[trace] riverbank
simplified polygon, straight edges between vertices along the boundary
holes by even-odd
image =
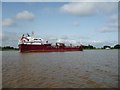
[[[0,49],[0,51],[19,51],[19,49]],[[120,49],[82,49],[85,50],[120,50]]]
[[[104,46],[100,48],[92,46],[93,45],[89,45],[87,46],[83,45],[83,49],[86,50],[109,50],[120,49],[120,45],[118,44],[116,44],[116,45],[112,47],[110,46]],[[1,51],[8,51],[13,50],[11,51],[15,50],[19,50],[18,46],[17,48],[10,46],[6,46],[2,47],[1,45],[0,50]]]
[[[20,49],[2,49],[1,47],[0,51],[18,51]]]
[[[86,50],[120,50],[118,49],[101,49],[97,48],[99,49],[83,49]]]

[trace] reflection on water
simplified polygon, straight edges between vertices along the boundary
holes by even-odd
[[[104,88],[108,87],[109,88],[114,87],[118,87],[118,51],[116,50],[86,50],[82,52],[76,51],[78,52],[61,52],[41,53],[20,53],[17,51],[3,51],[2,61],[3,65],[3,88],[92,88]]]

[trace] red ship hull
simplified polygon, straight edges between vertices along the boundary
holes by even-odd
[[[26,44],[19,44],[19,48],[20,52],[59,52],[72,51],[82,51],[83,50],[82,46],[78,46],[70,47],[67,46],[63,47],[58,47],[46,45],[40,45]]]

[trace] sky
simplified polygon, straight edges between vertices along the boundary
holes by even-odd
[[[23,34],[34,32],[36,38],[37,37],[42,38],[51,42],[52,43],[56,43],[54,42],[60,41],[68,44],[71,43],[74,45],[81,45],[79,44],[88,45],[92,45],[96,47],[101,47],[105,45],[109,45],[113,46],[118,43],[118,3],[116,2],[2,2],[2,34],[0,34],[0,38],[2,38],[2,46],[7,46],[9,45],[14,47],[18,47],[18,41],[22,35]]]

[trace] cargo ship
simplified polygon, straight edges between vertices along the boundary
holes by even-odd
[[[40,38],[36,38],[32,37],[35,35],[31,34],[32,35],[26,34],[28,35],[23,34],[19,41],[18,48],[19,46],[19,51],[22,52],[58,52],[73,51],[83,51],[82,45],[77,46],[73,46],[71,43],[68,47],[68,45],[64,45],[66,44],[61,42],[57,42],[53,45],[52,43],[49,43],[49,41],[44,41],[44,40]]]

